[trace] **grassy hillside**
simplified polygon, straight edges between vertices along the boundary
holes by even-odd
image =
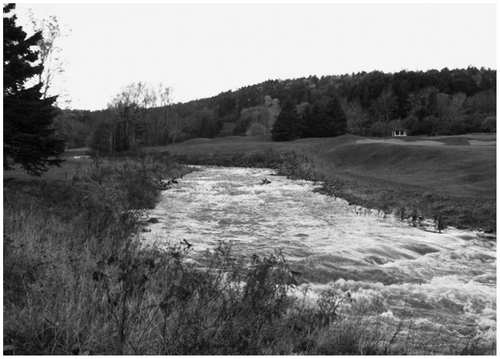
[[[348,135],[335,138],[302,139],[290,142],[273,142],[267,138],[238,137],[234,136],[217,139],[196,139],[168,147],[149,149],[149,151],[167,151],[187,162],[203,164],[226,164],[233,159],[262,153],[280,156],[293,151],[307,161],[307,170],[303,177],[330,182],[330,193],[345,198],[353,203],[374,208],[382,208],[431,217],[439,213],[448,217],[448,223],[459,226],[493,229],[496,225],[496,135],[483,135],[427,137],[417,137],[373,139]]]
[[[390,185],[408,186],[438,193],[462,197],[467,196],[490,198],[496,196],[496,146],[472,146],[467,143],[457,145],[451,138],[447,139],[452,145],[445,142],[441,145],[421,145],[411,139],[404,145],[387,142],[362,142],[350,137],[350,141],[332,140],[306,149],[307,153],[319,159],[325,167],[324,172],[341,175],[355,179],[368,181],[379,180]]]

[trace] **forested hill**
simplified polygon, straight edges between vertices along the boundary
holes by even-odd
[[[185,106],[193,105],[213,109],[217,118],[223,123],[236,123],[233,135],[245,135],[250,123],[259,121],[265,107],[269,107],[265,100],[266,96],[278,100],[281,105],[289,98],[302,118],[307,109],[321,116],[323,112],[328,111],[328,106],[336,97],[346,117],[346,131],[351,134],[368,135],[383,135],[385,127],[395,121],[406,120],[397,127],[404,127],[414,134],[425,134],[432,132],[455,134],[472,131],[477,132],[482,131],[480,122],[489,116],[496,116],[496,70],[469,68],[468,69],[442,70],[432,70],[424,72],[404,71],[392,74],[388,74],[378,71],[339,75],[282,80],[271,80],[234,91],[225,92],[211,98],[195,101]],[[318,132],[306,131],[309,137],[324,137],[324,128],[318,125]],[[422,126],[426,117],[428,122],[437,121],[430,126]],[[309,127],[312,115],[301,126]],[[452,123],[460,117],[462,121]],[[245,111],[254,113],[246,115]]]
[[[167,108],[146,109],[134,119],[134,126],[138,128],[139,142],[145,145],[162,145],[195,137],[214,137],[232,135],[248,135],[253,136],[272,135],[275,140],[289,140],[305,137],[330,137],[347,133],[359,135],[378,136],[390,135],[392,129],[403,128],[413,135],[450,135],[477,132],[496,132],[496,70],[470,67],[466,69],[449,69],[422,71],[402,71],[395,73],[385,73],[377,71],[338,75],[281,80],[270,80],[233,91],[224,92],[212,97],[184,103],[173,104]],[[120,137],[118,119],[102,131],[103,119],[107,118],[108,124],[113,108],[107,110],[90,113],[92,128],[101,124],[101,131],[87,139],[96,147],[104,148],[109,141],[103,133],[115,133],[113,141]],[[163,121],[159,127],[157,121]]]

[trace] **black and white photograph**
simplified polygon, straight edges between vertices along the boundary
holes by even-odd
[[[108,356],[199,355],[272,356],[277,355],[492,356],[497,354],[496,137],[497,109],[497,1],[476,2],[266,1],[176,2],[20,2],[3,4],[3,355],[89,355]]]

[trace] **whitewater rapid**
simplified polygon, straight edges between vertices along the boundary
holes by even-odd
[[[452,336],[476,336],[485,346],[494,343],[496,335],[496,241],[481,239],[473,232],[447,228],[441,233],[415,228],[390,216],[383,216],[376,211],[365,211],[349,204],[344,200],[312,192],[318,184],[302,180],[290,180],[285,177],[274,175],[272,170],[240,168],[202,167],[187,175],[162,194],[162,199],[156,209],[150,211],[149,216],[159,221],[148,225],[149,232],[141,234],[145,244],[175,244],[185,240],[192,244],[194,253],[214,248],[221,240],[232,242],[234,253],[248,256],[269,254],[280,248],[294,271],[300,273],[299,284],[310,288],[313,295],[330,288],[349,293],[357,301],[376,298],[381,304],[381,315],[392,318],[410,314],[415,323],[431,332],[441,330]],[[261,184],[265,177],[272,183]]]

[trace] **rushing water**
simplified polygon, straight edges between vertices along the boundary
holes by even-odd
[[[273,175],[271,170],[261,169],[204,167],[200,170],[187,175],[169,190],[164,192],[162,202],[148,215],[159,219],[144,236],[145,242],[176,243],[185,239],[191,243],[195,252],[213,248],[220,240],[232,241],[235,252],[247,256],[268,254],[280,247],[294,271],[300,272],[301,286],[309,285],[313,294],[332,287],[349,292],[354,299],[376,299],[380,301],[382,316],[397,318],[410,313],[415,325],[431,333],[435,331],[456,337],[474,335],[485,345],[494,342],[496,334],[496,242],[479,238],[475,233],[449,228],[441,234],[412,227],[395,219],[391,216],[384,218],[374,211],[366,211],[350,205],[346,201],[313,192],[315,185],[307,181],[293,180]],[[263,178],[268,178],[272,183],[263,185]]]

